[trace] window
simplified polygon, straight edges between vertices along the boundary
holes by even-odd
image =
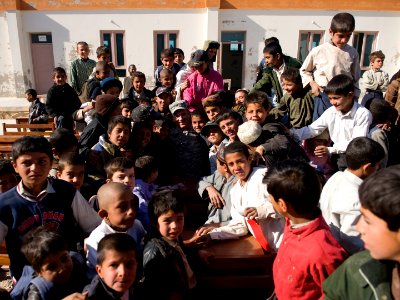
[[[376,44],[377,32],[354,32],[353,35],[353,46],[357,51],[359,55],[360,59],[360,66],[361,70],[365,70],[369,67],[370,63],[369,60],[369,56],[371,52],[375,51]]]
[[[167,48],[174,48],[178,47],[178,41],[179,31],[167,31],[159,32],[161,31],[156,31],[155,30],[154,35],[155,54],[154,57],[155,59],[154,64],[155,68],[159,65],[161,64],[160,57],[161,51]]]
[[[302,62],[303,62],[311,50],[313,48],[320,45],[323,41],[324,31],[300,31],[299,34],[299,42],[298,53],[297,58]]]
[[[116,69],[118,77],[126,77],[125,52],[125,41],[124,37],[125,35],[125,31],[100,31],[101,39],[101,44],[108,47],[111,53],[110,61],[112,61]]]

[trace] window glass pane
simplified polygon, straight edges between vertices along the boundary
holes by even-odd
[[[116,36],[116,62],[118,66],[122,66],[125,64],[124,61],[124,35],[121,33],[117,33]]]
[[[363,60],[363,67],[368,67],[370,64],[369,60],[369,56],[373,50],[372,48],[373,46],[374,39],[374,35],[370,34],[367,34],[366,36],[364,52]]]
[[[314,35],[313,33],[313,38],[312,42],[311,49],[308,50],[310,50],[315,47],[319,46],[320,45],[321,35],[322,34],[315,33]]]
[[[239,51],[239,44],[230,44],[230,51],[234,51],[235,52]]]
[[[110,59],[112,62],[112,51],[111,38],[111,34],[109,33],[103,33],[103,45],[109,48],[110,50]]]
[[[304,61],[308,53],[308,44],[309,34],[307,33],[301,33],[300,36],[299,53],[298,58],[300,61]]]
[[[156,64],[159,65],[160,63],[160,54],[163,49],[165,49],[164,34],[157,34],[156,41],[156,51],[157,51],[156,55],[157,59]]]
[[[168,47],[171,48],[176,48],[177,43],[176,42],[177,38],[177,34],[173,33],[170,33],[169,36]]]

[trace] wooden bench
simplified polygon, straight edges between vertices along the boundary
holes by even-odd
[[[0,246],[0,266],[5,266],[3,265],[9,266],[10,264],[9,256],[8,256],[6,248],[5,241],[3,241]]]
[[[29,122],[29,118],[27,117],[19,117],[17,118],[16,119],[16,124],[28,124]],[[48,120],[47,124],[52,124],[54,122],[54,118],[53,117],[49,117]]]
[[[2,123],[3,131],[3,135],[18,135],[22,136],[29,135],[36,135],[38,136],[49,135],[55,130],[55,126],[54,123],[48,124],[27,124],[29,123],[21,124],[12,124]],[[34,131],[36,130],[44,130],[42,131]],[[15,129],[13,130],[9,131],[11,130],[9,129]]]

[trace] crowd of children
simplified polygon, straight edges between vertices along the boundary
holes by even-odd
[[[277,38],[265,40],[264,57],[259,69],[258,81],[251,90],[224,91],[223,78],[213,65],[220,45],[217,41],[206,41],[204,49],[193,52],[186,64],[183,49],[165,49],[160,53],[161,63],[155,70],[155,89],[146,89],[146,75],[131,64],[123,84],[119,79],[106,45],[96,48],[97,62],[89,59],[89,45],[84,42],[77,43],[78,58],[71,63],[70,85],[64,68],[56,67],[52,73],[54,84],[49,90],[45,104],[41,103],[34,89],[26,90],[30,123],[45,123],[52,117],[57,128],[50,138],[26,135],[12,145],[12,161],[0,160],[0,241],[5,241],[10,261],[10,270],[15,285],[8,297],[15,299],[196,299],[196,269],[190,254],[197,248],[216,240],[236,239],[251,233],[266,252],[277,253],[272,269],[275,291],[271,299],[400,299],[400,202],[396,195],[400,185],[399,159],[395,152],[399,148],[400,76],[398,71],[391,79],[382,69],[385,56],[380,50],[370,54],[370,68],[361,76],[358,51],[347,44],[356,26],[354,18],[350,13],[338,13],[333,18],[329,29],[330,41],[312,49],[303,63],[284,54]],[[194,203],[207,207],[202,214],[184,210]],[[181,236],[187,228],[192,234],[186,241]],[[190,218],[196,215],[200,222]]]

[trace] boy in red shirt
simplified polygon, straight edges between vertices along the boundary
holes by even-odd
[[[277,164],[268,171],[263,182],[267,185],[270,201],[277,212],[287,218],[283,237],[273,267],[273,273],[276,297],[280,300],[291,299],[323,299],[322,283],[344,260],[348,255],[336,240],[330,231],[329,227],[324,220],[318,205],[321,187],[318,177],[314,169],[306,162],[287,160]]]

